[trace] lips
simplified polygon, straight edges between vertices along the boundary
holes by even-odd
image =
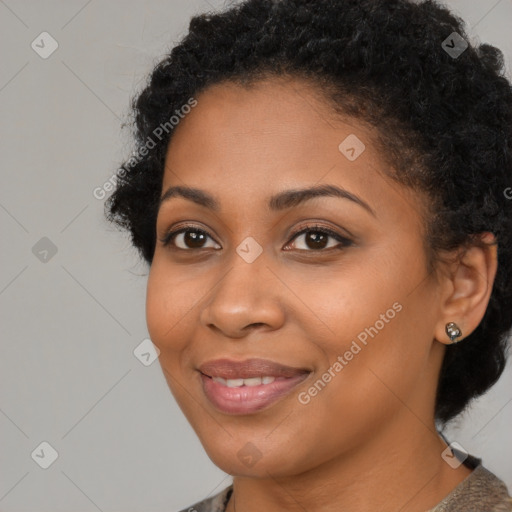
[[[310,370],[303,368],[299,368],[285,365],[269,360],[257,358],[247,359],[243,361],[236,361],[224,358],[206,362],[199,367],[199,371],[204,375],[208,377],[219,377],[225,379],[246,379],[258,377],[273,377],[277,378],[281,377],[286,378],[296,377],[305,374],[310,373]]]
[[[237,415],[253,414],[268,408],[288,395],[308,377],[311,371],[305,368],[294,367],[281,364],[274,361],[257,358],[247,359],[243,361],[235,361],[225,358],[206,362],[199,367],[203,391],[210,403],[218,410],[226,414]]]

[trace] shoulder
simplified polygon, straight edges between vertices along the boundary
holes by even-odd
[[[512,512],[512,501],[505,483],[482,465],[479,462],[472,473],[463,481],[435,507],[429,512],[455,512],[473,510],[484,510],[488,512]]]
[[[231,495],[232,491],[233,485],[230,486],[213,496],[205,499],[190,506],[178,512],[225,512],[225,508],[228,501]]]
[[[503,481],[483,466],[479,465],[473,472],[474,478],[468,487],[468,494],[475,504],[479,504],[478,500],[482,500],[482,504],[488,504],[491,508],[492,512],[512,512],[512,499],[509,494],[507,487]]]

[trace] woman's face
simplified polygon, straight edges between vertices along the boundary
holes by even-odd
[[[198,194],[170,192],[160,206],[156,225],[158,239],[148,281],[146,311],[150,338],[160,350],[159,360],[173,394],[213,462],[230,474],[253,476],[297,474],[337,458],[356,457],[371,446],[388,456],[409,440],[432,434],[434,397],[443,344],[434,341],[434,331],[439,323],[439,286],[427,270],[419,196],[385,177],[385,162],[371,141],[371,132],[354,120],[334,121],[306,83],[276,78],[246,89],[230,84],[213,86],[197,97],[197,105],[179,122],[168,149],[161,196],[172,187],[194,188],[213,200],[201,202]],[[280,377],[271,366],[203,365],[223,358],[239,363],[256,357],[296,369],[273,381],[257,377]],[[303,195],[287,201],[286,193],[316,187],[335,187],[343,192],[336,194]],[[186,229],[164,244],[166,233]],[[226,384],[211,375],[232,377]],[[253,380],[235,380],[241,375]]]

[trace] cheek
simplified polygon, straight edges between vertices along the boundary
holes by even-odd
[[[314,381],[297,396],[297,417],[302,418],[302,426],[294,433],[300,436],[308,436],[312,439],[321,437],[324,441],[312,457],[321,461],[333,453],[354,447],[377,435],[379,430],[404,407],[403,403],[408,401],[408,393],[415,389],[425,361],[424,353],[404,349],[404,344],[411,341],[403,336],[407,330],[405,317],[406,313],[404,308],[375,334],[375,320],[370,314],[371,322],[366,326],[359,315],[359,326],[349,332],[339,319],[339,331],[346,334],[331,339],[329,345],[324,345],[328,362],[318,371]],[[311,454],[304,453],[304,457],[312,458]],[[367,335],[358,337],[361,332]],[[364,338],[366,345],[359,340]]]
[[[186,323],[187,314],[193,308],[194,298],[192,288],[181,282],[184,275],[178,276],[176,270],[167,269],[157,260],[152,263],[148,279],[146,294],[146,321],[151,340],[162,350],[180,350],[180,343],[184,346],[186,342],[186,338],[180,335]]]
[[[189,377],[183,371],[190,349],[186,330],[190,328],[190,323],[193,308],[198,299],[193,292],[186,293],[191,289],[183,279],[183,272],[179,272],[162,264],[159,258],[155,258],[151,267],[147,283],[146,298],[146,321],[150,338],[160,351],[159,362],[170,390],[180,408],[189,421],[193,424],[194,406],[199,398],[191,399],[189,390],[190,386]]]
[[[421,265],[409,265],[395,261],[393,266],[382,268],[380,273],[362,269],[336,279],[340,285],[333,285],[333,281],[316,281],[316,286],[305,286],[303,292],[316,318],[320,320],[302,327],[306,330],[313,327],[308,333],[309,339],[313,340],[322,353],[322,367],[318,369],[317,379],[324,379],[329,382],[323,388],[321,381],[317,387],[322,391],[311,388],[304,400],[311,398],[311,404],[319,415],[324,407],[336,409],[336,414],[342,417],[348,411],[352,411],[363,420],[395,408],[401,404],[396,396],[404,397],[420,383],[428,364],[433,318],[433,296],[427,287],[419,287],[413,294],[411,284],[423,277]]]

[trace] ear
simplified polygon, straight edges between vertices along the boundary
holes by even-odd
[[[451,344],[451,341],[445,330],[447,322],[455,322],[462,332],[462,336],[456,339],[457,342],[469,336],[477,327],[485,314],[492,290],[497,269],[497,244],[493,233],[485,232],[476,236],[484,244],[471,246],[452,254],[451,262],[446,266],[442,279],[441,315],[434,332],[435,339],[445,344]]]

